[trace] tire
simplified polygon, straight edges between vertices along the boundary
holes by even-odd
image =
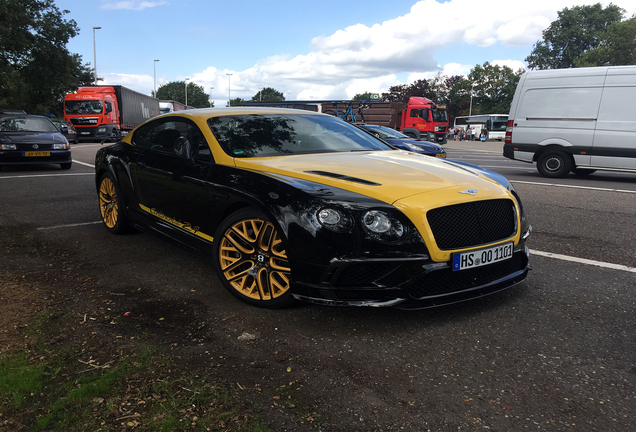
[[[249,304],[260,307],[274,309],[286,307],[295,302],[290,292],[291,271],[285,247],[286,241],[276,228],[260,210],[250,207],[234,212],[222,222],[216,232],[213,258],[216,272],[223,285],[236,297]]]
[[[575,168],[571,171],[576,175],[581,176],[585,176],[593,173],[597,171],[594,169],[579,168]]]
[[[65,170],[69,170],[72,166],[72,161],[70,162],[60,164],[61,169]]]
[[[130,231],[130,225],[124,211],[119,188],[111,174],[107,173],[101,177],[98,190],[100,213],[103,221],[108,231],[114,234],[123,234]]]
[[[537,163],[537,169],[542,176],[550,178],[561,178],[566,176],[572,169],[573,165],[571,157],[567,154],[561,151],[549,150],[539,156]]]

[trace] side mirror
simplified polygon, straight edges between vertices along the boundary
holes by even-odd
[[[184,137],[180,137],[175,140],[173,147],[173,151],[189,166],[193,166],[195,163],[195,155],[190,142]]]
[[[60,132],[63,134],[67,134],[69,131],[68,127],[66,126],[61,126],[60,128]]]
[[[111,102],[105,102],[106,108],[106,113],[108,113],[112,112],[112,106]]]

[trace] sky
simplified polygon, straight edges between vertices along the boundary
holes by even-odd
[[[359,2],[319,0],[54,0],[59,9],[70,11],[64,17],[77,23],[81,32],[66,45],[70,52],[80,54],[85,62],[95,65],[102,84],[122,85],[146,94],[166,83],[188,79],[203,88],[217,107],[225,106],[228,99],[241,98],[249,100],[261,89],[271,87],[283,93],[286,100],[350,99],[358,93],[386,93],[389,87],[444,75],[467,75],[475,65],[491,64],[508,66],[515,70],[526,67],[524,61],[546,28],[558,17],[557,12],[567,7],[594,4],[600,0],[366,0]],[[613,4],[625,9],[626,19],[636,15],[636,0],[612,0]],[[611,2],[601,1],[605,8]]]

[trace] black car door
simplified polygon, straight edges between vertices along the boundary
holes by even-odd
[[[149,228],[160,232],[178,242],[198,250],[206,250],[212,240],[213,234],[209,215],[214,212],[215,201],[209,199],[209,192],[205,191],[211,187],[206,181],[214,164],[209,147],[198,127],[188,119],[176,116],[162,118],[148,124],[136,131],[133,137],[133,144],[139,151],[136,161],[131,164],[131,174],[139,203],[139,210],[146,218]],[[188,139],[197,152],[193,163],[187,161],[175,153],[174,144],[179,139]]]

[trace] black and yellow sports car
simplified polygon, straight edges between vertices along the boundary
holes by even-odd
[[[528,250],[524,243],[531,231],[518,196],[505,178],[483,168],[396,149],[334,116],[298,110],[266,108],[228,108],[179,111],[149,120],[116,144],[100,149],[96,155],[96,184],[102,218],[108,230],[117,234],[132,228],[154,233],[191,250],[212,255],[212,262],[222,283],[235,296],[253,305],[274,308],[286,306],[296,299],[328,305],[371,306],[394,306],[404,308],[422,308],[457,302],[496,292],[524,281],[528,271]]]

